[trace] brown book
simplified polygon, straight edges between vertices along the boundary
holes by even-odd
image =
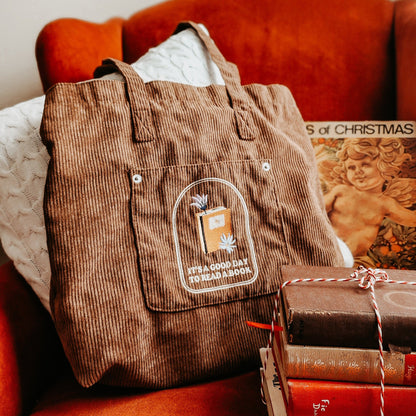
[[[273,349],[281,358],[283,373],[289,378],[315,379],[372,383],[380,383],[380,376],[379,353],[378,349],[351,348],[338,347],[307,346],[288,343],[286,326],[279,313],[278,320],[278,325],[283,327],[283,331],[276,332],[273,341]],[[385,374],[385,384],[400,385],[416,385],[416,353],[405,353],[394,349],[383,353]]]
[[[304,282],[286,286],[282,291],[282,305],[287,328],[288,342],[291,344],[378,349],[378,335],[376,319],[370,296],[370,290],[365,290],[359,287],[356,281],[350,282]],[[416,286],[377,282],[375,286],[375,294],[381,316],[383,333],[383,343],[385,351],[391,345],[416,349]],[[309,266],[290,266],[282,266],[282,277],[284,281],[309,278],[348,278],[355,269]],[[387,272],[391,280],[416,282],[416,272],[408,270],[388,270]]]

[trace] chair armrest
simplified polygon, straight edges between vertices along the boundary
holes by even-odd
[[[33,405],[40,393],[53,378],[57,370],[60,361],[64,362],[59,342],[50,316],[31,289],[15,269],[11,261],[0,266],[0,395],[1,399],[0,412],[2,416],[16,416],[27,412]]]
[[[413,0],[400,0],[395,5],[395,35],[396,57],[397,96],[397,120],[416,120],[416,20],[416,2]]]
[[[61,18],[51,22],[42,29],[37,38],[35,50],[38,67],[44,91],[57,82],[78,82],[93,78],[93,73],[96,67],[100,65],[103,59],[110,57],[123,60],[122,41],[122,32],[123,18],[114,18],[102,23],[94,23],[72,18]]]

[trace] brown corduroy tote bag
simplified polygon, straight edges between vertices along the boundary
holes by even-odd
[[[280,265],[296,264],[341,266],[342,258],[324,208],[313,151],[300,114],[288,89],[282,86],[241,85],[237,68],[225,60],[209,37],[195,23],[180,24],[177,31],[193,27],[206,46],[224,79],[225,86],[194,87],[165,81],[144,82],[128,64],[108,59],[98,72],[119,69],[126,82],[100,78],[88,83],[55,85],[47,93],[41,132],[51,157],[45,190],[44,207],[52,272],[51,311],[66,354],[80,385],[90,386],[99,381],[112,385],[162,388],[233,373],[258,366],[258,348],[265,344],[268,334],[248,327],[246,321],[270,322],[275,294],[280,284]]]

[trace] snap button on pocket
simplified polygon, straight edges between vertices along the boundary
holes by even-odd
[[[132,178],[133,182],[137,184],[142,182],[143,179],[141,175],[137,174],[134,174]]]
[[[270,171],[271,167],[269,163],[268,162],[264,162],[262,165],[262,169],[266,172]]]

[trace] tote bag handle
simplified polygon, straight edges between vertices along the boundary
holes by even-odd
[[[237,126],[240,139],[247,140],[253,140],[255,137],[254,127],[251,118],[250,106],[248,102],[247,96],[241,84],[239,72],[236,65],[227,61],[221,53],[214,42],[205,32],[200,25],[193,22],[182,22],[177,27],[174,34],[189,28],[193,28],[196,32],[198,36],[207,49],[213,61],[219,69],[225,84],[226,89],[230,100],[230,104],[234,111]]]
[[[194,29],[196,33],[209,52],[213,61],[217,65],[224,80],[226,90],[230,101],[230,105],[234,111],[239,138],[243,140],[253,140],[255,136],[251,119],[251,115],[250,108],[245,91],[241,85],[239,73],[237,68],[234,64],[227,62],[212,40],[199,25],[193,22],[184,22],[179,24],[174,33],[178,33],[183,30],[190,28]],[[102,65],[95,70],[94,76],[98,77],[114,71],[115,66],[125,78],[126,82],[127,95],[131,108],[135,140],[142,142],[152,141],[155,137],[154,127],[152,121],[152,116],[151,109],[144,82],[131,65],[115,59],[110,58],[103,60]]]

